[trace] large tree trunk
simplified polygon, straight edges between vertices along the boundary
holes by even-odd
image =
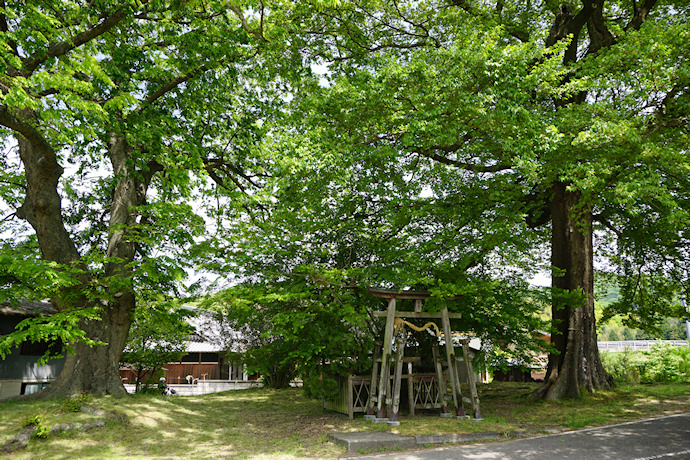
[[[107,299],[87,300],[86,296],[58,295],[52,299],[59,311],[91,305],[96,301],[101,309],[100,320],[81,321],[80,326],[89,338],[107,344],[89,347],[82,343],[73,344],[75,354],[69,354],[62,372],[46,391],[37,393],[35,397],[53,397],[80,393],[107,394],[121,396],[127,394],[120,379],[119,366],[120,358],[125,345],[135,306],[131,264],[135,255],[135,243],[127,235],[131,227],[136,224],[137,215],[132,208],[144,203],[149,181],[153,172],[149,172],[145,181],[138,180],[128,167],[131,150],[122,137],[112,133],[108,148],[115,173],[119,179],[113,195],[107,253],[109,260],[105,267],[103,283],[115,282],[116,287]],[[31,141],[19,136],[19,151],[25,166],[27,185],[26,199],[18,214],[29,222],[36,232],[43,259],[65,264],[79,261],[80,256],[62,220],[61,202],[57,187],[62,171],[54,152],[41,138]],[[85,271],[82,281],[85,285],[91,281],[91,276]]]
[[[584,200],[580,192],[568,190],[566,183],[556,183],[553,188],[553,196],[551,204],[552,226],[552,264],[554,268],[552,311],[553,324],[552,343],[558,353],[550,353],[545,384],[534,395],[549,400],[581,396],[581,388],[591,391],[610,388],[612,384],[611,376],[603,369],[598,350],[594,310],[593,281],[592,209]]]
[[[65,365],[60,375],[50,386],[40,393],[41,397],[56,397],[84,393],[103,395],[108,394],[118,397],[127,395],[121,380],[119,369],[121,355],[125,345],[135,303],[133,293],[127,293],[122,295],[114,302],[103,307],[103,312],[100,320],[83,322],[81,326],[90,338],[107,344],[89,347],[81,343],[75,345],[75,353],[67,355]]]

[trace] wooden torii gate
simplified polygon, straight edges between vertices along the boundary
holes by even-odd
[[[382,355],[380,360],[381,366],[379,373],[379,356],[374,356],[370,391],[367,406],[367,418],[381,422],[385,421],[391,424],[397,424],[400,401],[400,392],[405,338],[396,338],[395,374],[392,390],[390,386],[390,368],[393,358],[392,353],[396,323],[396,318],[441,319],[445,344],[447,365],[452,395],[446,398],[446,384],[443,372],[443,364],[435,343],[433,350],[433,357],[442,412],[441,417],[470,418],[465,413],[450,325],[450,319],[461,319],[461,313],[449,313],[447,307],[436,313],[422,312],[423,302],[431,296],[427,291],[403,291],[369,288],[369,293],[374,297],[388,299],[388,307],[386,312],[379,311],[374,312],[374,316],[386,318]],[[481,416],[472,363],[469,357],[469,339],[461,340],[464,361],[468,378],[468,384],[474,419],[481,420]],[[414,300],[414,311],[396,311],[396,299],[405,299]],[[448,409],[448,403],[452,399],[453,413]],[[438,327],[434,324],[438,332]]]

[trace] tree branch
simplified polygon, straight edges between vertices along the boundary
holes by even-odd
[[[136,110],[137,113],[141,113],[145,108],[147,106],[152,104],[169,92],[176,88],[181,84],[190,80],[199,74],[209,69],[204,65],[187,74],[176,77],[164,84],[156,91],[148,96]]]
[[[222,185],[221,183],[217,181],[215,177],[218,177],[222,183],[222,179],[213,170],[224,170],[225,172],[229,171],[242,178],[257,189],[262,187],[259,184],[255,183],[251,176],[247,175],[236,166],[222,160],[217,160],[203,159],[205,168],[210,176],[212,171],[213,171],[212,179]],[[245,190],[244,186],[241,186],[231,174],[228,174],[231,180],[243,191]]]
[[[521,29],[516,25],[500,17],[504,6],[503,1],[498,1],[496,5],[496,17],[492,17],[492,15],[475,7],[465,0],[453,0],[451,4],[460,8],[469,14],[476,17],[480,17],[486,20],[495,20],[497,17],[502,25],[505,26],[505,30],[513,37],[524,43],[528,42],[530,39],[529,33]]]
[[[633,4],[633,16],[627,26],[626,24],[625,30],[638,30],[647,18],[648,14],[651,10],[656,4],[658,0],[645,0],[642,5],[638,5],[635,1]]]
[[[597,215],[593,215],[593,220],[596,221],[600,223],[606,228],[610,230],[614,233],[615,233],[618,238],[623,238],[623,233],[618,229],[607,219],[602,215],[600,214],[595,214]]]
[[[0,31],[4,32],[8,32],[9,28],[6,15],[3,12],[0,16]],[[11,49],[14,55],[18,56],[17,46],[16,42],[12,40],[7,40],[7,44]],[[0,7],[3,11],[6,7],[6,3],[4,0],[0,0]]]
[[[5,106],[0,106],[0,125],[4,126],[20,134],[27,140],[39,148],[43,154],[46,160],[57,165],[57,158],[54,149],[37,129],[30,124],[19,120],[11,114],[9,112]]]
[[[443,164],[457,167],[469,171],[479,173],[492,173],[511,169],[510,165],[498,164],[489,166],[479,165],[451,159],[444,155],[437,153],[439,151],[446,153],[452,153],[463,147],[459,144],[453,144],[455,145],[443,146],[432,146],[426,149],[419,149],[413,150],[413,152]]]
[[[260,40],[266,43],[271,42],[267,39],[266,39],[263,33],[263,2],[262,5],[261,15],[259,29],[255,30],[250,27],[241,9],[235,6],[231,6],[228,8],[236,14],[246,32],[257,37]]]
[[[70,51],[81,46],[106,32],[114,27],[129,15],[129,6],[123,6],[111,15],[106,17],[103,21],[90,28],[63,41],[50,44],[45,52],[38,53],[31,57],[23,59],[23,68],[25,77],[31,75],[42,63],[51,58],[64,55]],[[147,4],[148,0],[141,0],[141,3]]]

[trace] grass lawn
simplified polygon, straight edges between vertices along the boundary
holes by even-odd
[[[483,422],[442,419],[433,413],[412,418],[401,416],[401,426],[393,428],[365,422],[360,414],[353,422],[344,415],[322,411],[321,402],[304,398],[299,389],[275,390],[253,389],[201,396],[167,397],[156,395],[138,395],[118,400],[108,397],[90,398],[89,405],[126,414],[128,422],[110,422],[106,427],[86,432],[74,432],[52,435],[47,439],[33,439],[25,450],[10,454],[12,458],[245,458],[335,458],[345,453],[343,449],[327,441],[326,434],[339,431],[389,430],[404,435],[493,431],[512,436],[511,432],[523,430],[572,429],[680,413],[690,412],[690,384],[622,386],[612,391],[589,395],[582,399],[549,403],[531,400],[528,396],[537,384],[515,383],[495,383],[479,386]],[[62,422],[86,422],[94,417],[81,413],[66,412],[62,400],[46,401],[9,401],[0,403],[0,445],[20,430],[25,420],[36,415],[42,416],[47,427]]]

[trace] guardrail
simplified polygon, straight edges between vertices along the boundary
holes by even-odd
[[[662,344],[666,344],[681,347],[689,347],[688,341],[684,340],[633,340],[631,341],[602,341],[598,342],[599,351],[620,352],[626,349],[630,349],[634,351],[641,350],[650,350],[653,345]]]

